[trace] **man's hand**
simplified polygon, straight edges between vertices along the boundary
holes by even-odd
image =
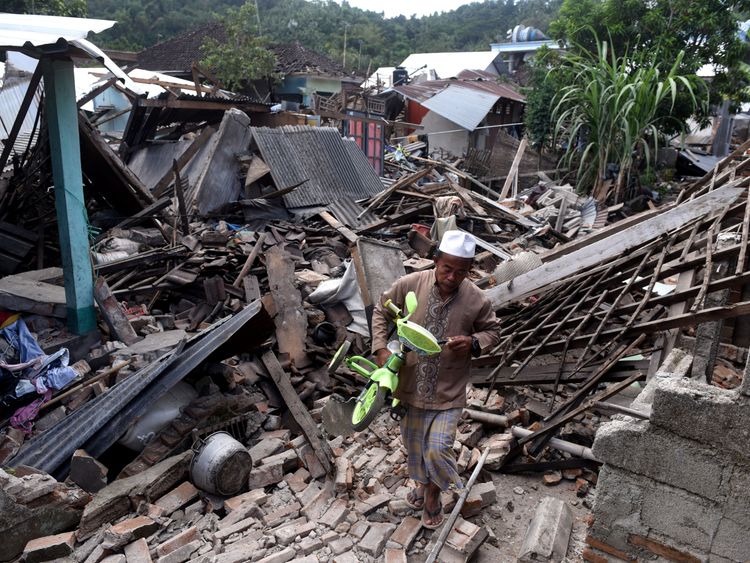
[[[456,354],[468,354],[471,352],[472,340],[472,336],[454,336],[448,338],[448,342],[446,343],[446,347]]]
[[[387,348],[382,348],[378,350],[377,349],[375,357],[375,362],[379,367],[383,367],[391,354]]]

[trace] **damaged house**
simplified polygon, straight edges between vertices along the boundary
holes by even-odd
[[[500,132],[520,120],[524,98],[483,69],[456,73],[459,77],[397,86],[430,144],[382,153],[403,139],[380,100],[342,94],[327,119],[377,125],[381,146],[363,151],[364,132],[351,125],[352,140],[335,127],[272,126],[296,118],[283,111],[272,121],[271,104],[163,75],[125,75],[82,36],[109,28],[114,22],[0,14],[0,45],[41,60],[22,87],[0,88],[0,109],[12,98],[16,114],[7,119],[0,170],[0,238],[6,257],[0,282],[0,414],[0,560],[159,563],[470,561],[746,561],[750,548],[746,422],[750,407],[750,279],[747,250],[750,233],[750,141],[741,144],[703,176],[676,179],[661,203],[643,212],[581,196],[554,170],[529,172],[530,186],[516,181],[526,141],[513,145],[504,180],[479,171],[479,153],[498,147]],[[328,406],[359,395],[365,378],[332,360],[345,341],[354,355],[369,356],[368,319],[382,292],[405,273],[429,270],[442,231],[456,229],[473,234],[478,251],[466,280],[482,290],[500,317],[500,342],[472,360],[471,379],[453,447],[464,489],[443,492],[444,528],[429,530],[406,498],[412,486],[398,425],[386,409],[360,432],[327,424]],[[86,82],[88,91],[76,92],[74,63],[93,57],[111,73]],[[129,101],[116,108],[87,103],[114,86]],[[458,133],[447,159],[436,148],[444,131]],[[124,109],[122,129],[96,126]]]
[[[269,49],[275,54],[277,61],[276,73],[279,80],[254,81],[253,88],[259,97],[281,102],[286,101],[301,106],[311,106],[314,94],[327,97],[338,93],[350,86],[356,85],[360,80],[346,72],[340,64],[297,43],[269,45]],[[207,37],[220,41],[225,40],[225,32],[222,24],[212,23],[157,44],[138,53],[137,58],[137,67],[143,70],[154,71],[181,78],[192,79],[195,67],[204,57],[201,48]]]

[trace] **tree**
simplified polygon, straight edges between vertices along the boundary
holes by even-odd
[[[557,19],[549,26],[553,38],[562,39],[575,48],[580,47],[596,54],[597,37],[610,37],[612,47],[617,53],[647,51],[652,53],[648,60],[664,73],[668,72],[680,52],[684,53],[678,70],[683,74],[695,74],[704,65],[713,65],[716,73],[710,84],[711,103],[718,104],[723,98],[738,103],[748,100],[749,75],[740,68],[748,56],[748,44],[738,36],[738,15],[750,9],[750,0],[604,0],[564,0]],[[674,115],[683,121],[689,116],[690,101],[684,97],[676,101]]]
[[[562,162],[577,171],[577,183],[580,191],[592,190],[599,200],[607,196],[602,189],[609,164],[615,164],[619,167],[615,187],[615,200],[627,183],[635,160],[643,160],[648,168],[651,160],[651,153],[656,151],[661,132],[669,122],[675,119],[669,115],[678,99],[678,92],[683,91],[691,102],[693,111],[702,103],[694,90],[696,82],[678,72],[683,63],[684,52],[679,52],[666,73],[660,70],[657,61],[660,53],[646,50],[631,54],[617,55],[607,42],[597,42],[597,50],[595,54],[583,48],[574,49],[564,55],[562,68],[572,73],[572,81],[558,92],[554,98],[552,114],[556,139],[566,148]]]
[[[206,55],[201,64],[212,70],[226,86],[232,89],[239,89],[249,81],[260,78],[269,77],[273,74],[276,63],[275,55],[264,47],[265,42],[257,33],[257,14],[252,0],[248,0],[238,9],[230,9],[225,17],[220,18],[225,28],[226,40],[221,43],[212,38],[207,38],[201,49]]]
[[[80,17],[86,17],[88,9],[86,0],[7,0],[8,4],[3,7],[3,11],[10,13]]]

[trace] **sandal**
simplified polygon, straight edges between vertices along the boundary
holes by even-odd
[[[422,510],[424,507],[424,489],[422,489],[422,494],[418,495],[416,487],[415,489],[410,490],[405,499],[405,503],[411,508],[415,510]]]
[[[421,525],[427,529],[434,530],[442,526],[444,522],[445,518],[443,512],[443,507],[441,501],[438,506],[434,512],[429,511],[426,507],[424,508],[421,520]],[[434,522],[429,525],[426,521],[425,515]],[[439,519],[435,520],[438,516],[439,516]]]

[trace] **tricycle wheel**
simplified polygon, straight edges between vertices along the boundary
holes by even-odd
[[[370,382],[365,390],[357,399],[352,416],[352,426],[355,431],[361,431],[368,427],[384,406],[387,392],[387,388],[382,387],[375,382]]]
[[[348,352],[351,346],[351,340],[345,340],[338,349],[329,364],[328,369],[328,373],[331,374],[335,373],[337,369],[340,365],[345,359]]]

